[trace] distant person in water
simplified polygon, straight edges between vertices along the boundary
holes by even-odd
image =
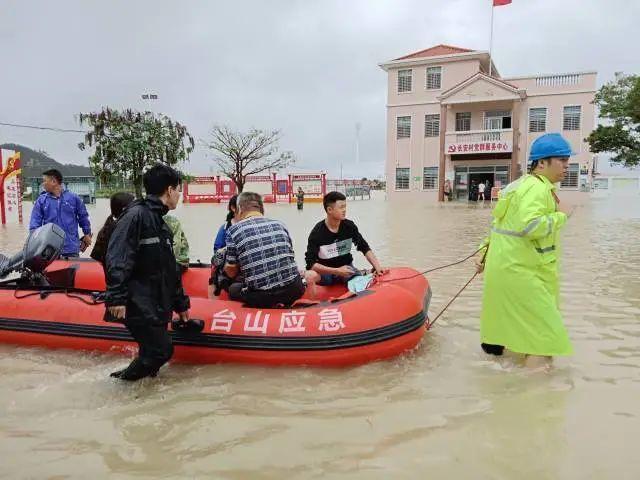
[[[110,198],[110,207],[111,213],[98,233],[93,249],[90,254],[90,257],[101,263],[106,275],[105,259],[110,238],[115,228],[117,220],[122,214],[126,208],[134,199],[134,195],[127,192],[119,192],[114,194]]]
[[[447,179],[444,184],[444,194],[447,201],[451,201],[452,199],[452,192],[451,183],[449,179]]]
[[[478,190],[477,201],[485,201],[485,193],[486,185],[484,182],[480,182],[478,185]]]
[[[304,199],[305,193],[301,186],[300,188],[299,186],[296,196],[297,200],[297,209],[299,210],[303,210],[304,204]]]

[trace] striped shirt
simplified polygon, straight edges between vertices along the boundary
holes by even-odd
[[[255,290],[269,290],[288,285],[300,275],[296,264],[291,239],[285,225],[281,222],[260,216],[256,216],[241,221],[229,227],[226,233],[226,262],[231,265],[238,264],[246,286]]]

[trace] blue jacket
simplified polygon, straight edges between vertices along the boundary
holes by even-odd
[[[80,243],[78,232],[78,227],[81,227],[84,235],[91,234],[91,227],[87,210],[82,200],[74,193],[64,189],[59,198],[47,192],[42,192],[34,204],[31,215],[29,229],[33,230],[42,226],[48,223],[54,223],[63,229],[66,235],[63,249],[61,255],[79,255]]]
[[[213,248],[214,255],[217,250],[226,246],[226,223],[219,228],[219,229],[214,242],[214,250]]]

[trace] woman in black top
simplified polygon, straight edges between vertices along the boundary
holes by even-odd
[[[105,263],[105,259],[109,241],[116,225],[117,220],[121,215],[125,209],[135,198],[132,194],[125,192],[119,192],[112,195],[110,199],[110,206],[111,214],[107,219],[105,223],[99,232],[95,243],[93,249],[90,254],[90,257],[101,263],[106,274]]]

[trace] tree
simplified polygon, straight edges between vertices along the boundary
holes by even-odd
[[[82,150],[95,145],[95,151],[89,158],[89,163],[95,175],[105,182],[115,177],[124,177],[132,181],[137,198],[142,197],[142,175],[145,167],[159,163],[174,166],[187,160],[194,147],[194,141],[186,127],[161,114],[157,115],[151,112],[139,112],[128,109],[121,111],[103,107],[102,112],[80,113],[79,118],[80,124],[89,126],[90,130],[86,133],[85,139],[77,146]]]
[[[608,152],[615,154],[611,161],[627,167],[633,167],[640,164],[640,76],[635,75],[619,76],[615,81],[604,85],[596,94],[594,102],[600,109],[600,116],[610,121],[611,125],[600,125],[586,138],[590,145],[590,150],[595,153]]]
[[[267,171],[285,168],[295,162],[292,152],[279,152],[280,130],[268,131],[253,129],[246,133],[236,132],[225,126],[214,126],[211,132],[212,140],[204,145],[218,154],[214,159],[221,172],[234,182],[239,193],[243,191],[247,176],[254,175]]]

